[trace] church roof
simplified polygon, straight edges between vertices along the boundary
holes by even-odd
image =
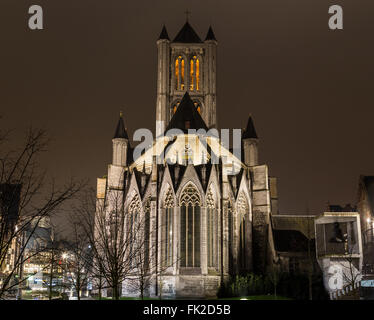
[[[163,25],[163,27],[161,33],[159,37],[159,40],[164,39],[170,40],[168,34],[167,30],[165,25]]]
[[[281,231],[291,231],[289,230],[297,231],[301,233],[308,238],[315,238],[314,229],[314,222],[315,216],[311,215],[283,215],[277,214],[279,215],[272,215],[272,220],[273,230]]]
[[[185,24],[174,39],[173,42],[186,43],[202,43],[201,39],[200,38],[191,26],[188,21]]]
[[[253,121],[252,116],[249,116],[246,128],[243,133],[242,138],[243,139],[258,139],[258,138],[254,125]]]
[[[129,139],[128,136],[124,123],[123,118],[122,112],[121,111],[119,119],[115,132],[113,139],[120,138]]]
[[[281,252],[308,252],[308,238],[303,234],[299,231],[295,230],[273,230],[274,243],[276,251]],[[315,249],[314,248],[314,242],[313,239],[310,243],[312,247],[311,250]]]
[[[202,129],[209,130],[205,123],[195,106],[187,91],[183,97],[175,113],[169,123],[165,131],[167,131],[174,128],[182,130],[184,132],[188,132],[188,129]]]
[[[242,166],[242,162],[237,158],[223,145],[218,137],[212,136],[207,141],[201,140],[197,134],[181,134],[172,138],[165,136],[161,136],[156,139],[151,147],[147,150],[131,164],[130,168],[142,171],[145,165],[147,174],[151,171],[153,158],[155,156],[159,158],[163,163],[173,163],[178,162],[181,166],[186,165],[187,160],[192,162],[195,167],[199,166],[206,162],[214,162],[220,157],[224,157],[227,161],[225,167],[228,172],[232,172],[234,166],[236,171],[239,171]]]
[[[210,26],[207,33],[205,40],[205,41],[210,40],[218,41],[217,40],[215,36],[211,26]]]

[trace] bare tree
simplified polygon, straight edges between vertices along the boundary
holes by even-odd
[[[361,278],[361,273],[359,269],[359,258],[354,253],[354,248],[355,247],[346,245],[346,255],[344,259],[339,264],[342,269],[343,285],[345,282],[346,286],[351,286],[352,290],[356,287],[357,283]]]
[[[139,241],[140,248],[136,252],[135,258],[137,262],[136,267],[133,271],[131,285],[134,291],[139,292],[140,299],[143,300],[146,292],[154,283],[154,281],[158,281],[159,290],[159,298],[162,299],[162,291],[163,283],[162,278],[169,268],[171,268],[178,262],[175,259],[166,257],[164,252],[162,252],[156,264],[156,259],[151,260],[151,255],[155,256],[165,245],[170,245],[160,238],[157,242],[153,241],[149,241],[158,230],[163,230],[164,225],[160,225],[152,229],[149,227],[150,223],[148,215],[145,215],[144,228],[141,229],[134,243],[136,247]]]
[[[61,257],[61,253],[60,249],[58,245],[57,234],[57,230],[54,225],[53,227],[52,225],[52,231],[50,235],[49,244],[46,251],[47,251],[48,255],[48,262],[45,267],[48,267],[49,276],[48,277],[48,299],[52,301],[53,294],[53,290],[54,284],[53,280],[57,278],[58,271],[60,259]],[[57,283],[55,283],[55,287],[57,288]]]
[[[70,225],[72,233],[72,238],[66,252],[63,253],[63,258],[64,262],[63,265],[65,277],[64,282],[64,286],[68,286],[76,292],[78,300],[81,300],[82,293],[87,287],[89,279],[89,271],[91,267],[91,246],[82,226],[72,217],[69,218]]]
[[[144,237],[139,237],[144,227],[144,215],[140,214],[142,210],[140,202],[132,203],[125,209],[121,190],[109,190],[106,195],[105,199],[96,200],[93,192],[89,192],[84,199],[82,204],[77,210],[77,214],[82,220],[82,225],[92,247],[94,264],[93,262],[91,270],[95,278],[99,278],[99,275],[104,278],[104,286],[101,288],[111,288],[113,298],[117,300],[120,298],[122,284],[127,280],[132,279],[135,270],[140,264],[140,260],[136,258],[140,251],[144,249]]]
[[[57,187],[53,180],[48,186],[45,172],[41,170],[39,161],[40,155],[46,151],[49,141],[44,130],[31,129],[27,132],[24,142],[16,149],[10,140],[10,132],[0,132],[0,143],[1,147],[0,156],[0,272],[2,269],[0,285],[0,299],[5,297],[13,290],[21,285],[25,280],[22,275],[23,263],[30,258],[25,249],[37,227],[43,217],[51,216],[69,200],[73,198],[81,188],[84,183],[71,180],[61,187]]]

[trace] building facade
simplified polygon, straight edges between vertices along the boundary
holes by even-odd
[[[150,278],[145,294],[175,297],[200,297],[215,296],[221,283],[233,275],[250,271],[264,272],[272,265],[276,255],[271,224],[271,213],[277,213],[277,202],[276,179],[269,176],[268,165],[259,162],[258,153],[259,140],[251,116],[241,133],[240,155],[235,155],[222,142],[218,134],[200,134],[217,128],[216,102],[217,42],[211,26],[203,42],[187,21],[173,41],[170,40],[165,25],[157,42],[158,52],[158,71],[156,113],[157,134],[152,145],[133,161],[133,149],[130,145],[122,113],[120,116],[113,140],[113,159],[108,168],[107,176],[98,179],[97,192],[97,203],[109,216],[119,201],[124,211],[131,219],[124,219],[124,228],[130,233],[135,220],[142,221],[142,231],[134,232],[134,243],[138,242],[136,237],[144,239],[142,247]],[[122,295],[139,295],[138,289],[132,289],[130,276],[122,285]],[[136,266],[134,266],[134,276],[132,280],[136,281]]]

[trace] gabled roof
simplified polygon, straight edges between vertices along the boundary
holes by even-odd
[[[303,234],[299,231],[295,230],[273,230],[274,243],[276,251],[281,252],[308,252],[308,238]],[[314,248],[314,241],[312,240],[310,244],[312,246],[311,250],[315,249]]]
[[[128,136],[124,123],[123,118],[122,112],[121,111],[120,116],[115,132],[113,139],[120,138],[129,139]]]
[[[161,33],[159,37],[159,40],[164,39],[170,40],[168,34],[167,30],[165,25],[163,25],[163,27]]]
[[[215,36],[211,26],[210,26],[207,33],[205,40],[205,41],[210,40],[218,41],[217,40]]]
[[[179,129],[188,134],[188,129],[204,129],[208,131],[208,128],[196,108],[187,91],[183,97],[175,113],[169,123],[165,131],[167,131],[174,128]]]
[[[188,20],[185,24],[174,39],[173,42],[182,43],[202,43],[201,39],[200,38],[188,22]]]
[[[258,139],[258,138],[254,125],[253,121],[252,116],[249,116],[246,128],[243,133],[242,138],[243,139]]]

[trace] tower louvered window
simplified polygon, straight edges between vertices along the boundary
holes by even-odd
[[[200,89],[200,62],[197,56],[193,56],[190,60],[190,75],[189,79],[190,91],[199,91]]]
[[[175,89],[178,90],[184,90],[185,88],[185,61],[182,56],[178,56],[175,61]]]

